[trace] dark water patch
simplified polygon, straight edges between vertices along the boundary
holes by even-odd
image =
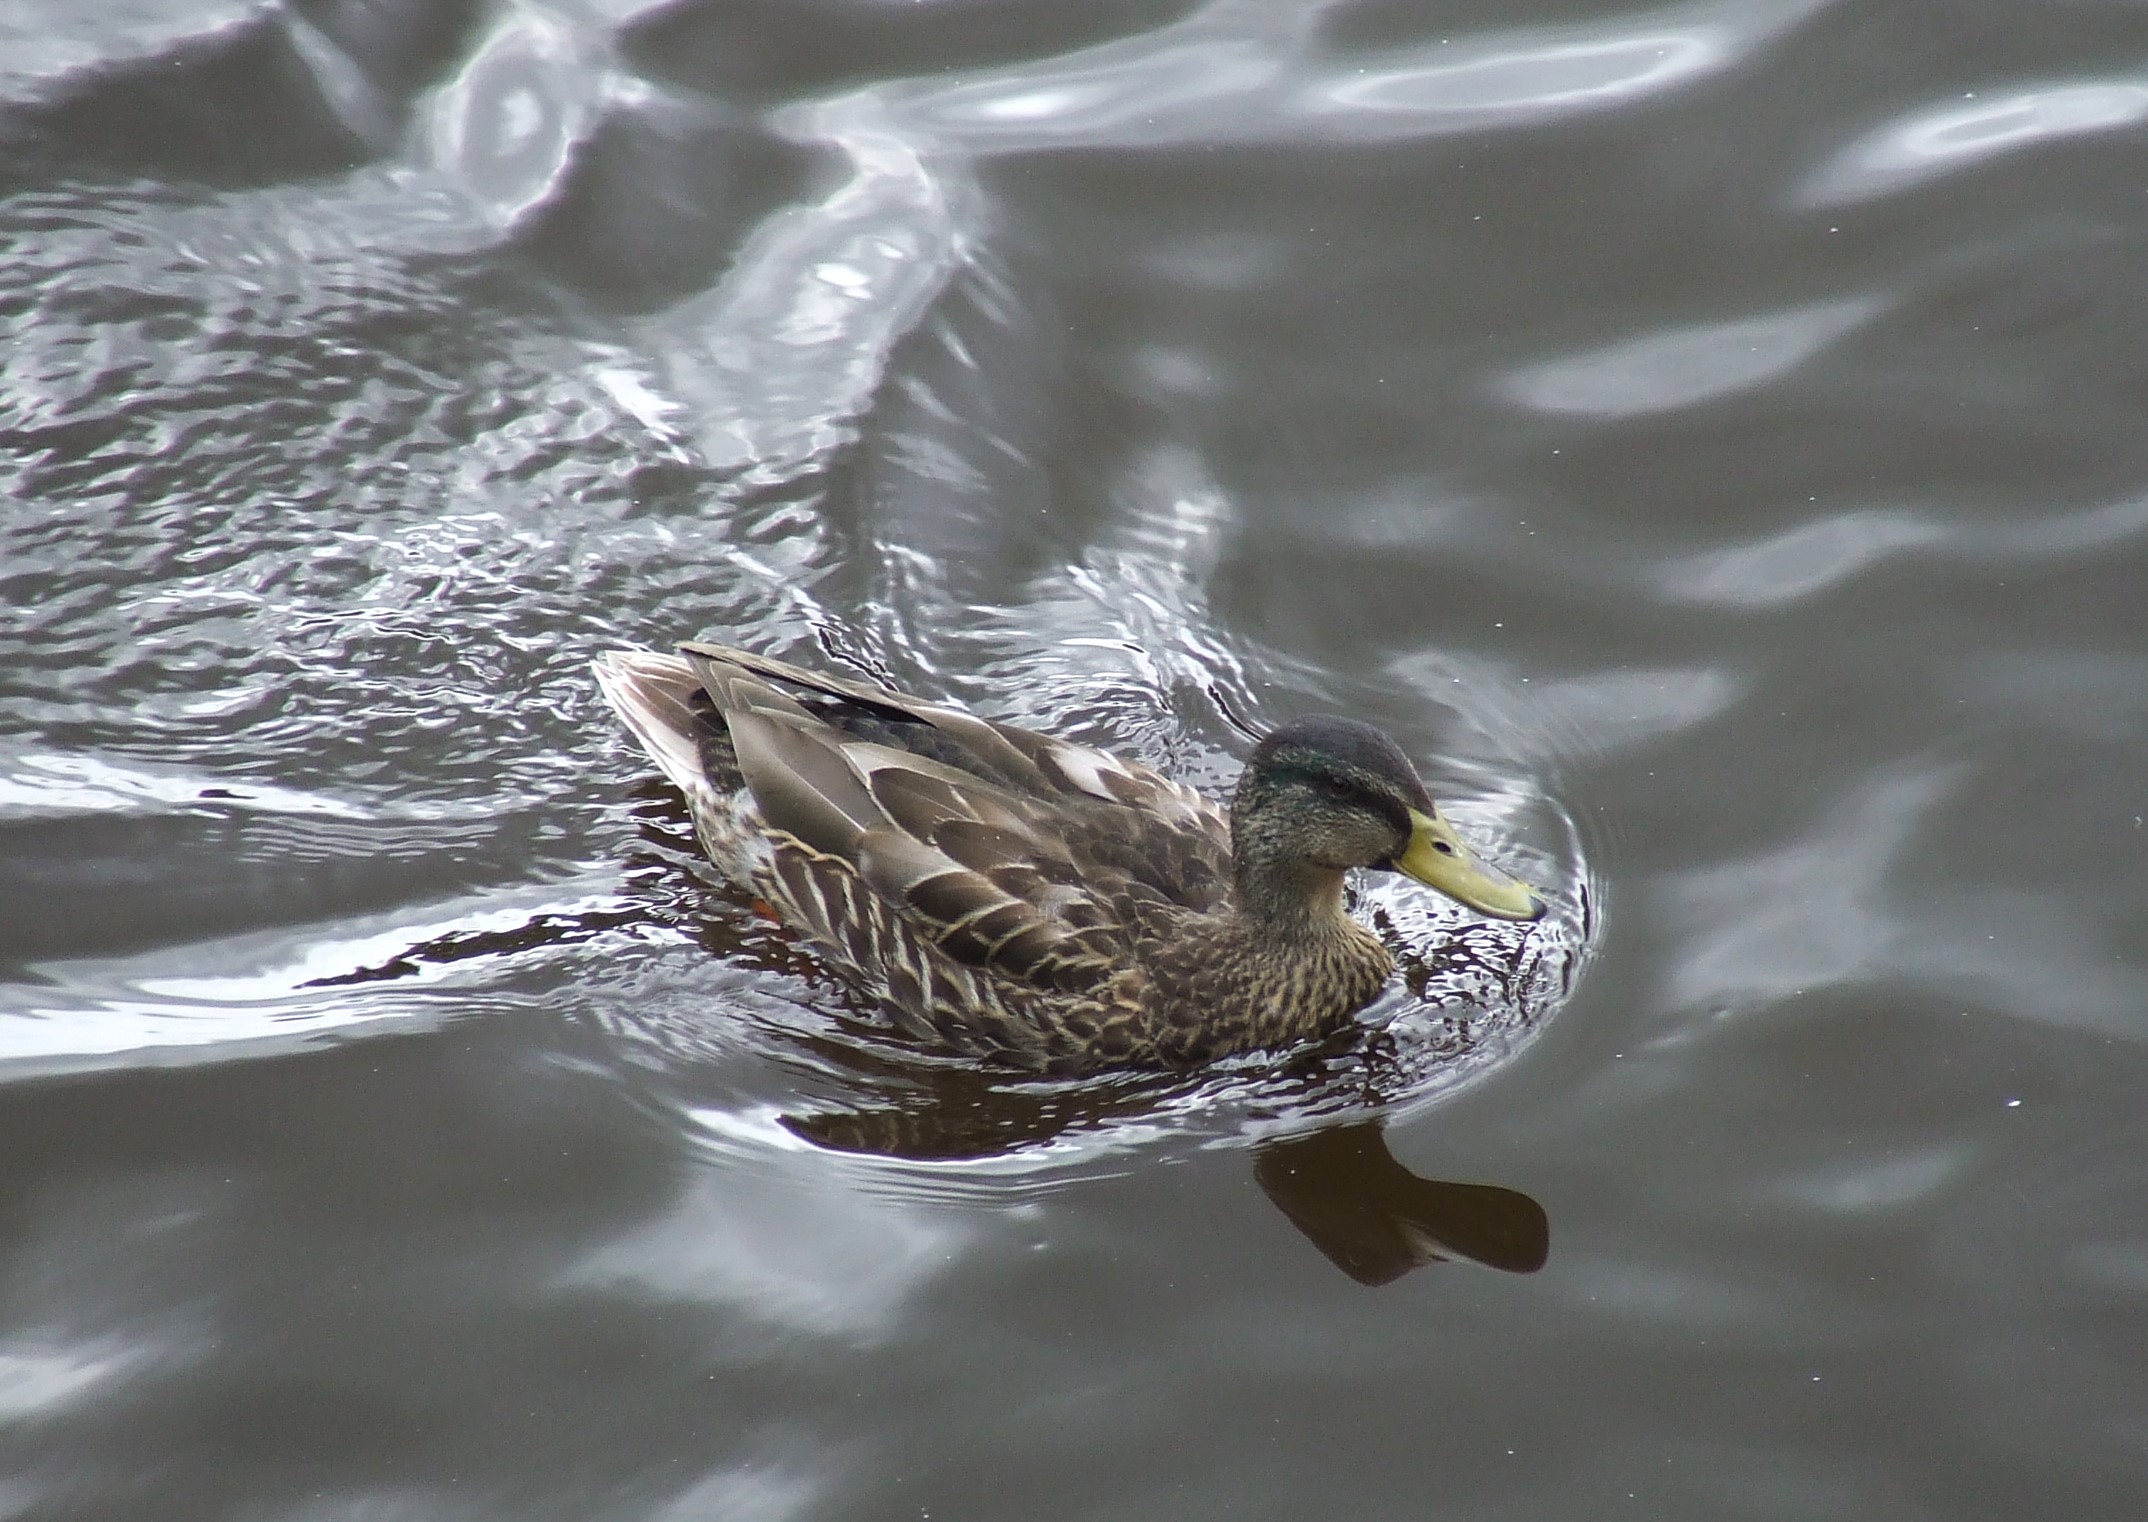
[[[570,171],[556,193],[536,212],[522,246],[541,271],[610,308],[648,310],[682,298],[716,278],[730,262],[743,235],[765,217],[837,176],[834,164],[759,129],[753,119],[715,104],[657,100],[611,115],[576,147]]]
[[[344,821],[300,820],[267,821],[108,816],[11,823],[0,831],[7,847],[0,888],[19,908],[0,943],[0,956],[27,961],[110,953],[221,936],[265,925],[303,923],[384,910],[417,895],[434,895],[518,880],[530,853],[533,820]]]
[[[252,7],[250,13],[193,37],[176,38],[150,56],[115,59],[40,82],[35,98],[6,104],[0,128],[38,159],[46,172],[126,179],[141,176],[235,187],[334,172],[351,167],[369,155],[363,139],[335,110],[290,23],[270,7]]]

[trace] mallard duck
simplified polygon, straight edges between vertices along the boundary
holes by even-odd
[[[686,794],[701,846],[722,873],[855,972],[903,1029],[925,1039],[1048,1073],[1119,1067],[1186,1069],[1228,1054],[1274,1048],[1333,1031],[1375,996],[1394,968],[1386,947],[1348,914],[1343,881],[1352,868],[1402,871],[1486,917],[1532,921],[1544,912],[1532,889],[1473,857],[1396,744],[1370,725],[1340,717],[1298,718],[1256,744],[1227,812],[1191,788],[1109,753],[739,649],[689,643],[676,655],[618,650],[595,663],[604,695],[662,772]]]

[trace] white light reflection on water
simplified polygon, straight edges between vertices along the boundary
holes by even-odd
[[[1314,7],[1279,19],[1272,9],[1219,0],[1182,21],[1150,33],[947,84],[910,80],[875,86],[848,99],[873,98],[923,133],[987,154],[1055,147],[1142,146],[1231,142],[1385,141],[1557,119],[1667,94],[1739,64],[1826,4],[1826,0],[1687,6],[1580,26],[1436,37],[1375,55],[1327,53],[1317,37]]]
[[[662,1217],[598,1248],[565,1274],[567,1285],[615,1290],[639,1298],[726,1306],[761,1324],[811,1335],[870,1343],[895,1332],[909,1299],[956,1260],[972,1231],[952,1211],[884,1200],[867,1191],[851,1189],[818,1149],[795,1143],[724,1155],[725,1166],[697,1169]]]
[[[1866,1215],[1901,1210],[1932,1198],[1971,1165],[1974,1155],[1965,1146],[1950,1143],[1886,1151],[1783,1176],[1774,1186],[1778,1196],[1834,1215]]]
[[[1907,928],[1888,881],[1906,844],[1950,796],[1963,775],[1957,766],[1939,764],[1878,769],[1819,819],[1800,829],[1797,840],[1775,852],[1684,874],[1665,885],[1673,922],[1687,928],[1687,943],[1669,970],[1669,999],[1681,1005],[1763,1003],[1882,970],[1899,951]]]
[[[1329,84],[1314,97],[1312,112],[1403,116],[1423,127],[1443,117],[1485,122],[1508,118],[1536,119],[1611,106],[1674,88],[1723,67],[1726,49],[1721,35],[1705,32],[1632,35],[1604,40],[1528,45],[1483,53],[1466,61],[1373,69]],[[1352,122],[1359,132],[1376,130],[1371,122]]]
[[[757,485],[781,482],[823,465],[836,450],[854,440],[896,343],[913,328],[970,255],[968,240],[977,217],[968,181],[947,165],[928,166],[919,146],[871,121],[872,112],[807,110],[789,117],[790,132],[801,141],[836,145],[848,158],[851,176],[822,201],[787,206],[749,233],[725,276],[707,293],[666,312],[649,334],[651,350],[663,356],[672,389],[699,422],[693,433],[706,463]]]
[[[1888,298],[1869,293],[1718,322],[1688,325],[1639,336],[1598,349],[1531,365],[1508,376],[1499,388],[1512,399],[1542,412],[1614,419],[1680,409],[1759,387],[1782,377],[1886,310]]]
[[[1921,516],[1899,511],[1865,510],[1813,518],[1762,539],[1681,557],[1662,564],[1655,577],[1659,594],[1677,601],[1755,608],[1786,605],[1809,598],[1877,564],[1911,550],[1947,541],[1955,532]]]
[[[1224,691],[1233,703],[1246,704],[1245,655],[1220,635],[1207,606],[1209,580],[1236,522],[1237,511],[1196,450],[1165,445],[1131,457],[1113,490],[1117,511],[1108,530],[1075,561],[1044,572],[1007,602],[966,609],[961,629],[941,637],[962,651],[950,668],[978,673],[969,696],[994,717],[1031,727],[1064,730],[1070,709],[1106,719],[1109,731],[1088,738],[1124,748],[1129,738],[1165,726],[1161,710],[1176,694]],[[1087,631],[1038,647],[1037,629]],[[1144,759],[1167,766],[1170,758],[1151,754]]]
[[[1982,92],[1968,90],[1960,101],[1918,110],[1871,133],[1847,147],[1819,169],[1796,194],[1799,202],[1816,206],[1857,201],[1887,195],[1998,157],[2061,139],[2128,128],[2148,118],[2148,84],[2128,79],[2046,84],[1982,98]]]
[[[649,1513],[648,1522],[784,1522],[807,1514],[825,1487],[823,1479],[778,1466],[744,1466],[717,1469]]]
[[[59,92],[92,71],[124,68],[183,49],[233,37],[281,8],[272,0],[97,0],[10,0],[0,11],[0,101],[19,102]]]
[[[449,1487],[408,1485],[360,1490],[321,1490],[289,1509],[275,1513],[274,1522],[460,1522],[497,1514],[483,1501],[454,1494]]]
[[[117,764],[93,755],[30,752],[0,762],[0,817],[45,814],[157,812],[186,808],[314,815],[353,820],[382,818],[380,811],[321,793],[208,773],[186,774]],[[397,805],[391,812],[403,818],[444,817],[423,805]]]
[[[1484,736],[1524,747],[1554,765],[1579,758],[1603,756],[1661,740],[1711,721],[1734,708],[1751,691],[1751,678],[1716,666],[1648,668],[1617,667],[1562,675],[1537,672],[1524,679],[1516,663],[1450,651],[1428,651],[1401,656],[1390,664],[1392,674],[1422,694],[1429,704],[1458,710]]]
[[[80,1347],[69,1349],[28,1341],[0,1342],[0,1428],[50,1418],[92,1396],[99,1388],[130,1373],[141,1361],[142,1353]]]
[[[282,10],[277,17],[292,52],[312,76],[321,101],[348,133],[377,151],[389,147],[396,131],[396,107],[359,63],[333,39],[296,11]]]
[[[1752,608],[1779,607],[1808,599],[1883,564],[1919,559],[1951,564],[2024,566],[2060,562],[2126,544],[2148,530],[2148,495],[2070,511],[2047,512],[2025,521],[2009,518],[1980,522],[1931,510],[1864,508],[1821,514],[1759,538],[1667,559],[1648,574],[1658,594],[1674,601]]]
[[[610,894],[566,894],[552,885],[396,914],[338,920],[331,933],[285,928],[112,959],[48,962],[31,968],[32,982],[0,985],[0,1069],[13,1075],[141,1063],[159,1065],[257,1054],[360,1028],[433,1024],[469,1009],[471,994],[463,991],[452,1004],[411,996],[425,986],[458,981],[455,961],[423,955],[425,946],[517,931],[546,916],[573,917],[615,910],[621,902]],[[489,957],[481,964],[496,969],[500,958]]]
[[[571,165],[573,154],[592,131],[604,91],[604,77],[584,32],[535,7],[511,6],[502,13],[491,35],[473,52],[461,70],[438,90],[430,107],[427,138],[432,165],[451,179],[496,225],[507,226],[556,193]]]

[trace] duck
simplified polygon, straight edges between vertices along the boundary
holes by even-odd
[[[601,694],[659,771],[685,795],[700,848],[724,878],[843,967],[903,1032],[938,1048],[1053,1076],[1117,1069],[1191,1070],[1232,1055],[1280,1050],[1336,1032],[1377,995],[1396,967],[1386,946],[1350,914],[1344,884],[1353,870],[1400,872],[1486,918],[1530,922],[1545,915],[1542,895],[1471,851],[1398,745],[1372,724],[1327,714],[1291,719],[1254,745],[1226,807],[1149,767],[1099,749],[740,648],[687,642],[674,653],[615,649],[594,663]]]

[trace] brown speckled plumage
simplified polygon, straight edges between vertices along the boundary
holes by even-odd
[[[1105,753],[741,650],[688,644],[678,656],[614,651],[596,668],[606,697],[662,769],[687,794],[702,845],[721,870],[859,975],[910,1033],[1039,1071],[1194,1066],[1231,1053],[1280,1046],[1337,1028],[1377,992],[1393,968],[1386,949],[1346,913],[1341,887],[1348,868],[1391,864],[1410,840],[1410,809],[1434,810],[1402,754],[1374,730],[1340,719],[1302,721],[1267,738],[1249,763],[1228,815],[1193,790]]]

